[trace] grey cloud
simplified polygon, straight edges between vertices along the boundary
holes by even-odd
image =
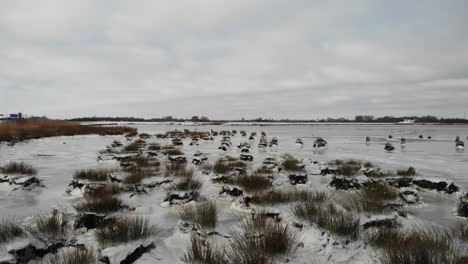
[[[468,31],[465,26],[468,22],[464,10],[468,9],[467,1],[373,1],[369,0],[341,1],[227,0],[175,1],[64,1],[59,0],[29,1],[5,1],[0,11],[0,112],[21,111],[31,114],[46,114],[53,117],[70,117],[88,115],[160,116],[167,115],[190,116],[194,113],[221,118],[255,117],[312,118],[331,116],[351,116],[362,113],[377,114],[418,114],[433,113],[442,116],[459,116],[466,108],[465,98],[468,88]]]

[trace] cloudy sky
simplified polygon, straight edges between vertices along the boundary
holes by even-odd
[[[462,117],[468,106],[468,0],[406,1],[357,0],[353,1],[273,0],[179,0],[175,1],[137,0],[75,0],[43,0],[39,1],[3,0],[0,7],[0,113],[20,111],[30,114],[54,117],[101,116],[126,116],[157,117],[167,115],[187,117],[197,114],[217,118],[263,117],[286,118],[352,117],[357,114],[390,115],[430,115]]]

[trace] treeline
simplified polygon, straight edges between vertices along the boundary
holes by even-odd
[[[320,123],[357,123],[355,122],[364,123],[397,123],[408,119],[415,120],[416,123],[441,123],[446,124],[463,123],[468,124],[468,119],[456,118],[440,118],[433,116],[405,116],[401,117],[387,116],[382,117],[366,116],[360,116],[355,117],[354,119],[342,118],[310,119],[272,119],[266,118],[244,119],[245,118],[234,120],[211,120],[206,117],[193,116],[192,118],[178,118],[169,116],[158,118],[148,118],[126,117],[86,117],[70,119],[68,121],[89,122],[184,122],[188,121],[197,122],[211,122],[215,123],[234,122],[245,122],[268,123],[311,123],[315,122]]]

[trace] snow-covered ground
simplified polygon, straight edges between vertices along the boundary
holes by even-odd
[[[226,152],[218,150],[222,136],[215,137],[214,141],[200,141],[199,146],[189,146],[191,139],[185,139],[182,149],[190,163],[195,152],[199,151],[207,155],[209,163],[213,163],[219,158],[227,155],[239,157],[240,151],[236,146],[242,142],[249,142],[248,136],[252,132],[258,132],[255,140],[250,142],[254,160],[249,166],[256,169],[266,157],[279,158],[287,152],[305,163],[310,178],[306,188],[335,190],[329,187],[330,178],[314,174],[320,170],[312,161],[327,162],[336,159],[351,159],[369,161],[384,170],[406,169],[410,166],[416,168],[419,177],[440,179],[453,181],[464,192],[468,187],[468,153],[456,150],[454,140],[457,135],[463,140],[468,136],[468,126],[444,125],[390,125],[374,124],[358,125],[354,124],[281,125],[270,125],[266,126],[238,124],[217,126],[160,124],[154,123],[130,123],[129,126],[138,128],[140,133],[145,132],[153,135],[167,131],[188,129],[195,131],[245,130],[248,137],[243,137],[238,133],[230,138],[233,146]],[[7,183],[0,183],[0,207],[1,215],[15,218],[21,220],[41,212],[50,212],[53,207],[69,212],[73,212],[72,204],[81,198],[79,193],[66,194],[65,191],[72,178],[74,171],[87,168],[118,168],[118,162],[110,160],[98,161],[99,152],[116,140],[126,143],[124,136],[92,136],[57,137],[33,140],[19,143],[13,146],[0,145],[0,166],[9,161],[26,161],[39,169],[38,176],[46,187],[29,190],[13,190]],[[179,229],[180,223],[176,208],[163,206],[162,202],[166,193],[163,189],[156,189],[147,195],[138,195],[131,198],[124,194],[125,203],[137,209],[127,214],[149,217],[152,223],[156,223],[164,230],[163,237],[155,249],[141,258],[135,263],[180,263],[190,236]],[[335,243],[339,238],[331,239],[317,228],[307,227],[300,232],[302,245],[293,256],[288,256],[290,263],[309,263],[313,260],[317,263],[375,263],[374,251],[360,241],[344,246],[340,243]],[[416,206],[409,206],[407,210],[411,216],[408,221],[430,221],[451,226],[458,218],[454,213],[458,200],[458,194],[449,195],[431,191],[418,192],[423,203]],[[196,171],[197,176],[205,180],[201,192],[202,196],[216,199],[221,209],[217,231],[223,235],[230,232],[240,216],[248,215],[233,199],[219,196],[220,185],[212,183],[209,178]],[[262,149],[256,148],[262,131],[266,132],[268,138],[278,137],[278,147]],[[321,136],[329,142],[326,150],[315,151],[312,146],[314,138]],[[107,248],[107,252],[119,261],[119,254],[125,257],[127,250],[132,247],[127,245],[120,248]],[[394,152],[384,152],[384,146],[389,141],[397,147]],[[147,142],[157,142],[163,144],[170,144],[170,139],[159,139],[152,137]],[[82,241],[92,241],[88,233],[77,237]],[[285,206],[270,209],[287,213]],[[400,137],[407,139],[405,147],[400,146]],[[298,137],[305,143],[301,146],[295,143]],[[7,249],[0,248],[1,256],[5,255]],[[370,144],[365,143],[366,135],[371,138]],[[388,139],[388,135],[392,135],[393,139]],[[419,135],[423,135],[423,139],[419,139]]]

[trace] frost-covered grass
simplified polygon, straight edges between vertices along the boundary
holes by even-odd
[[[359,237],[360,229],[359,218],[353,215],[352,213],[336,208],[336,206],[330,203],[323,203],[311,200],[309,200],[293,206],[292,211],[294,215],[298,218],[315,224],[319,227],[329,231],[334,234],[355,240]]]
[[[304,170],[299,160],[290,155],[286,155],[285,160],[282,162],[282,166],[284,170],[294,172],[300,172]]]
[[[45,118],[31,118],[27,119],[22,119],[9,121],[0,123],[0,141],[21,141],[30,139],[34,139],[46,137],[82,135],[92,134],[107,135],[119,135],[130,132],[136,131],[136,129],[128,127],[106,126],[82,125],[77,122],[72,122],[60,120],[53,120]]]
[[[196,234],[192,234],[189,245],[188,244],[186,252],[182,258],[182,261],[189,263],[217,264],[226,264],[230,263],[226,260],[226,255],[224,251],[217,247],[216,247],[211,243],[201,238]]]
[[[192,177],[182,177],[174,183],[169,186],[167,190],[178,191],[196,191],[200,190],[203,184],[204,183],[200,180],[196,178]]]
[[[380,262],[384,264],[397,263],[426,263],[430,264],[443,263],[462,263],[460,253],[455,246],[450,230],[439,226],[428,225],[411,230],[401,230],[395,229],[381,228],[372,235],[369,240],[372,245],[380,249],[378,253]]]
[[[24,236],[25,235],[25,231],[23,229],[17,222],[10,218],[2,218],[0,221],[0,245],[4,243],[8,242],[18,237]]]
[[[243,232],[235,233],[234,234],[227,251],[228,259],[233,263],[244,264],[271,263],[279,256],[293,253],[297,249],[298,241],[298,236],[286,225],[281,224],[262,217],[258,217],[254,220],[247,221],[243,223]]]
[[[39,214],[33,217],[31,225],[25,227],[26,231],[34,237],[41,240],[45,238],[48,239],[59,240],[63,239],[66,235],[67,227],[67,223],[66,219],[64,219],[62,214],[59,211],[55,210],[50,214]]]
[[[83,248],[70,248],[58,253],[53,255],[49,255],[45,259],[45,263],[50,264],[93,264],[97,262],[98,257],[95,251],[91,249]]]
[[[83,170],[78,170],[74,173],[73,178],[76,180],[80,180],[99,181],[107,181],[109,178],[109,174],[110,176],[109,170],[103,169],[81,169]]]
[[[149,223],[149,219],[140,217],[126,217],[121,219],[120,219],[112,225],[107,226],[98,228],[93,233],[96,240],[101,246],[114,245],[114,244],[125,243],[132,241],[146,239],[157,236],[160,232],[158,227]]]
[[[392,187],[384,181],[371,181],[363,187],[361,191],[353,195],[351,201],[352,205],[351,206],[361,212],[381,213],[389,209],[386,202],[394,200],[398,197],[398,192]]]
[[[309,201],[324,202],[329,199],[329,194],[325,192],[314,191],[306,190],[296,190],[298,189],[290,190],[275,190],[258,193],[252,197],[252,202],[258,204],[272,204],[292,202],[303,201]]]
[[[219,211],[215,202],[211,201],[200,203],[194,206],[190,205],[187,205],[180,208],[179,213],[180,218],[184,221],[193,223],[195,225],[202,228],[207,228],[214,229],[217,224],[217,218]]]
[[[0,172],[7,174],[15,174],[32,175],[36,175],[39,171],[31,165],[25,162],[18,162],[13,161],[6,163],[4,166],[0,167]]]
[[[120,210],[122,206],[122,201],[110,194],[106,193],[107,194],[97,195],[85,196],[84,200],[74,205],[75,210],[81,213],[85,212],[89,212],[105,214],[115,212]]]
[[[242,189],[248,192],[253,192],[264,191],[270,188],[271,187],[271,183],[269,179],[267,177],[259,175],[239,175],[241,176],[230,177],[226,178],[226,183],[240,186]]]

